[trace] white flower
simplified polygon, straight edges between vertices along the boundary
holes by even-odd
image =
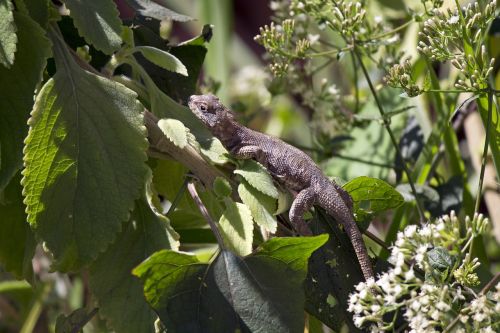
[[[417,226],[415,225],[411,225],[407,227],[406,227],[404,231],[404,235],[408,238],[412,238],[415,234],[417,230]]]
[[[408,282],[412,281],[415,277],[414,271],[412,266],[407,272],[406,272],[404,277],[406,282]]]
[[[358,316],[354,317],[354,323],[356,327],[361,327],[365,319],[363,318],[365,317],[356,317]]]
[[[450,24],[454,24],[458,22],[459,20],[459,16],[457,15],[453,15],[455,16],[451,16],[448,20],[447,22]]]
[[[320,39],[320,35],[318,34],[308,34],[308,36],[307,37],[311,45],[312,45],[316,44],[319,40]]]
[[[339,92],[339,90],[338,90],[336,85],[335,84],[331,85],[328,89],[328,93],[330,93],[332,95],[337,95]]]
[[[378,15],[374,17],[374,22],[377,24],[382,22],[383,20],[382,16]]]

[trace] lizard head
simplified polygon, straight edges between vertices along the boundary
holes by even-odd
[[[188,105],[191,110],[207,127],[212,128],[220,124],[224,121],[232,118],[230,111],[226,109],[224,105],[220,103],[219,98],[211,94],[205,95],[192,95],[189,100]]]

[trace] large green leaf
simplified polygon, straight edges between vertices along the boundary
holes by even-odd
[[[33,104],[33,96],[35,88],[40,80],[47,59],[50,55],[50,42],[45,36],[45,32],[32,20],[27,16],[17,12],[13,14],[18,28],[18,41],[15,63],[8,69],[0,65],[0,89],[1,93],[0,104],[0,193],[22,165],[22,156],[23,142],[28,130],[26,123]]]
[[[265,243],[255,254],[242,258],[228,251],[222,251],[211,264],[202,264],[192,255],[170,251],[160,251],[134,269],[134,274],[140,277],[144,285],[144,293],[148,301],[156,311],[169,332],[274,332],[303,332],[304,322],[303,310],[304,298],[302,286],[307,270],[307,260],[313,251],[325,243],[327,235],[314,237],[286,238],[275,238]]]
[[[38,24],[44,28],[46,28],[48,23],[49,13],[49,0],[23,0],[28,10],[30,15]]]
[[[352,321],[352,314],[347,311],[349,294],[355,291],[355,287],[363,278],[360,267],[355,260],[356,256],[346,232],[342,232],[332,218],[326,215],[323,210],[316,208],[313,219],[309,224],[313,234],[322,234],[326,232],[330,235],[327,243],[312,255],[309,261],[308,274],[304,286],[306,297],[306,310],[336,331],[340,331],[343,326],[347,324],[350,332],[358,332]]]
[[[358,220],[372,215],[379,212],[397,207],[404,203],[404,197],[396,190],[386,182],[380,179],[363,176],[354,179],[345,184],[343,187],[351,196],[353,200],[355,214]]]
[[[13,64],[16,50],[17,39],[16,32],[16,25],[14,21],[12,1],[8,0],[0,0],[0,64],[9,68]]]
[[[144,298],[140,281],[131,273],[132,269],[155,252],[164,249],[178,250],[178,236],[171,228],[167,219],[152,207],[150,190],[142,198],[138,199],[130,220],[115,242],[92,265],[90,269],[90,286],[99,303],[100,313],[109,323],[112,328],[120,333],[153,332],[156,316]]]
[[[121,37],[122,26],[118,11],[115,4],[112,0],[88,0],[84,1],[76,0],[65,0],[65,4],[70,10],[70,14],[80,34],[90,44],[107,54],[111,54],[119,48],[122,42]]]
[[[16,177],[13,178],[0,197],[0,261],[6,270],[15,274],[16,277],[30,280],[32,271],[31,260],[33,256],[36,244],[31,230],[28,223],[23,202],[22,189],[20,182],[21,178],[20,172]]]
[[[112,241],[121,228],[121,223],[129,218],[129,211],[143,186],[147,169],[145,165],[147,142],[141,115],[142,108],[136,99],[136,94],[120,84],[82,70],[73,60],[59,34],[51,29],[57,70],[56,75],[44,85],[37,98],[29,124],[30,128],[25,149],[24,191],[29,223],[54,255],[58,270],[75,270],[95,259]]]

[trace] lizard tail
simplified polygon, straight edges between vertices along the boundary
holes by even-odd
[[[363,275],[366,281],[367,279],[374,278],[374,274],[369,256],[363,240],[362,235],[353,217],[352,206],[352,200],[347,192],[345,192],[342,188],[335,184],[331,184],[331,186],[326,185],[329,190],[322,192],[326,194],[320,196],[317,198],[319,205],[325,209],[336,221],[342,224],[352,244]],[[344,197],[350,199],[348,200],[344,199]]]
[[[374,278],[374,274],[369,256],[363,240],[362,235],[360,231],[357,226],[356,222],[352,218],[351,222],[343,223],[344,228],[347,233],[350,240],[352,244],[359,263],[365,280],[372,278]]]

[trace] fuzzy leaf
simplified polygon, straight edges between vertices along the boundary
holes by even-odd
[[[34,254],[36,243],[32,232],[27,221],[20,182],[21,177],[19,172],[12,180],[0,196],[0,214],[1,218],[0,227],[0,262],[6,270],[13,273],[16,277],[31,280],[32,276],[32,266],[31,261]]]
[[[149,46],[138,46],[132,49],[133,52],[139,52],[147,59],[151,62],[158,66],[170,71],[181,74],[181,75],[188,76],[187,69],[181,61],[173,55],[167,52],[157,48]]]
[[[127,3],[132,7],[141,15],[146,17],[150,17],[159,20],[164,20],[168,19],[173,21],[184,22],[192,21],[194,18],[180,14],[169,9],[164,6],[161,1],[141,0],[126,0]]]
[[[232,191],[231,186],[228,180],[222,177],[217,177],[214,182],[213,187],[215,193],[219,198],[228,197],[231,193]]]
[[[157,124],[158,126],[169,140],[177,146],[181,148],[185,148],[188,143],[187,133],[188,131],[181,121],[174,119],[160,119]]]
[[[240,255],[246,255],[252,252],[253,234],[253,222],[251,213],[248,207],[243,204],[234,202],[230,199],[226,197],[225,201],[226,209],[219,220],[220,230],[225,240],[228,247]]]
[[[0,65],[0,89],[1,93],[0,104],[0,191],[5,188],[10,180],[22,166],[24,139],[27,135],[28,127],[26,123],[33,104],[33,97],[36,85],[40,82],[43,70],[45,68],[46,60],[50,55],[50,42],[45,36],[45,31],[26,15],[15,12],[14,17],[19,30],[16,57],[14,64],[8,69]]]
[[[133,273],[141,278],[144,285],[144,293],[148,301],[157,313],[169,332],[267,332],[301,332],[304,327],[303,305],[304,295],[301,287],[306,275],[308,259],[312,252],[324,244],[328,237],[324,235],[316,237],[275,238],[263,244],[255,254],[242,258],[223,250],[211,264],[202,264],[192,255],[170,251],[163,251],[156,253],[136,268]]]
[[[75,27],[78,29],[79,33],[88,43],[93,45],[97,49],[102,51],[107,54],[111,54],[119,48],[122,42],[121,36],[122,26],[118,11],[115,3],[111,0],[88,0],[84,1],[76,0],[65,0],[66,5],[70,11],[70,16],[73,18]]]
[[[14,59],[16,51],[16,45],[18,40],[16,33],[16,25],[14,21],[13,8],[11,0],[0,0],[0,64],[8,68],[14,63]]]
[[[122,85],[85,71],[77,66],[55,30],[51,30],[50,34],[53,41],[57,72],[43,87],[37,97],[29,124],[30,128],[25,147],[25,166],[23,184],[29,222],[37,235],[55,256],[57,269],[64,271],[76,270],[89,263],[113,241],[123,222],[129,218],[129,213],[143,186],[147,170],[145,163],[147,142],[141,114],[142,108],[136,98],[136,94]]]
[[[131,274],[132,269],[155,252],[164,249],[170,249],[177,250],[179,246],[178,236],[169,225],[169,221],[155,210],[151,201],[151,193],[148,189],[143,197],[137,200],[135,208],[130,219],[117,239],[97,260],[90,268],[90,286],[99,303],[100,313],[117,332],[125,333],[144,332],[153,332],[156,316],[142,296],[142,288],[139,280]]]
[[[267,171],[262,165],[255,161],[251,160],[244,160],[242,164],[239,168],[233,172],[240,175],[252,186],[263,193],[273,198],[277,199],[279,195],[271,177]]]
[[[270,197],[260,192],[246,183],[246,181],[242,181],[238,187],[238,192],[241,199],[246,206],[250,209],[252,216],[257,224],[272,233],[275,233],[277,229],[277,223],[276,219],[273,215],[273,212],[276,211],[277,205],[276,199]]]

